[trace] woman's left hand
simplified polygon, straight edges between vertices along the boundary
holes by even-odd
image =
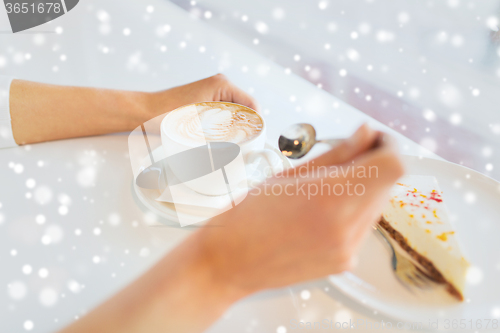
[[[255,99],[244,91],[236,86],[228,80],[226,76],[222,74],[218,74],[213,76],[187,84],[151,94],[151,110],[156,114],[151,116],[153,117],[175,109],[184,105],[200,102],[219,101],[237,103],[251,108],[259,112],[258,104]]]

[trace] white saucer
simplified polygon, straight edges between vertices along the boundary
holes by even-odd
[[[156,189],[152,190],[144,189],[137,186],[134,178],[133,182],[133,186],[136,194],[140,201],[150,210],[156,214],[170,221],[179,222],[177,211],[183,213],[183,222],[187,222],[186,218],[195,221],[199,221],[205,217],[207,219],[217,214],[213,213],[219,210],[205,207],[182,205],[174,205],[173,203],[157,201],[156,199],[161,195],[161,191]],[[288,159],[277,149],[266,143],[265,148],[275,151],[281,159],[283,164],[284,169],[290,168],[292,166]],[[165,157],[161,146],[153,150],[152,154],[156,160],[160,160]],[[262,161],[258,167],[262,169],[266,167],[265,161]],[[150,159],[144,159],[144,163],[148,163]],[[147,167],[149,164],[140,167]]]
[[[484,319],[498,319],[500,328],[500,272],[500,183],[475,171],[453,163],[433,159],[405,156],[404,160],[409,174],[435,176],[443,192],[444,199],[450,213],[456,216],[455,226],[463,249],[471,264],[476,267],[465,291],[465,301],[461,303],[455,301],[442,291],[413,294],[402,286],[396,279],[390,267],[388,251],[373,233],[360,253],[358,264],[353,272],[333,276],[329,278],[330,282],[351,298],[379,312],[393,318],[411,322],[422,322],[424,327],[429,326],[429,320],[439,320],[439,329],[446,329],[446,320],[465,318],[466,327],[460,326],[460,331],[484,331],[486,323]],[[476,325],[477,320],[482,320],[482,329]],[[474,203],[470,203],[471,198],[475,198]]]

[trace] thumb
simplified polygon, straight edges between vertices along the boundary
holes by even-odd
[[[348,138],[324,154],[312,160],[315,166],[324,166],[340,164],[352,161],[357,156],[373,147],[381,133],[381,132],[371,129],[367,124],[363,124]]]
[[[363,179],[362,182],[365,186],[366,190],[366,195],[371,196],[376,196],[384,189],[390,189],[399,178],[403,176],[405,172],[403,163],[399,154],[397,144],[394,138],[385,133],[381,133],[379,146],[359,156],[356,161],[355,165],[369,171],[369,177]]]
[[[367,177],[352,179],[353,183],[360,184],[363,186],[363,194],[357,197],[357,205],[355,205],[360,213],[359,223],[358,227],[353,229],[354,233],[363,233],[367,231],[368,227],[377,221],[389,197],[390,190],[397,180],[405,174],[404,166],[399,153],[395,139],[388,135],[383,133],[378,147],[358,157],[355,163],[355,168],[364,170]]]
[[[303,171],[307,170],[313,170],[321,166],[328,166],[349,163],[358,156],[373,147],[381,135],[381,132],[371,129],[367,124],[363,124],[347,139],[341,142],[341,143],[322,155],[308,162],[304,165],[299,166]],[[281,175],[290,176],[295,174],[294,168],[291,170],[285,170]]]
[[[260,112],[260,108],[257,102],[254,98],[244,91],[232,83],[227,80],[226,84],[221,87],[220,96],[220,100],[223,101],[235,103],[243,105],[253,109],[258,112]]]

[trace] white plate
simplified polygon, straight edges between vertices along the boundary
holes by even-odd
[[[156,214],[170,221],[179,222],[177,214],[176,206],[172,203],[156,201],[156,200],[161,194],[160,190],[150,190],[141,188],[136,185],[134,178],[133,182],[133,186],[136,194],[141,202],[150,210]],[[186,217],[182,219],[185,222],[189,222],[189,217],[194,221],[199,221],[201,217],[208,217],[215,216],[214,213],[217,210],[204,207],[200,207],[183,205],[177,205],[177,209],[182,209]],[[292,166],[288,159],[276,149],[266,142],[265,148],[273,150],[278,153],[282,160],[285,169]],[[164,156],[162,147],[160,146],[152,152],[155,160],[161,160]],[[145,158],[143,163],[149,163],[149,159]],[[265,167],[265,162],[262,161],[260,166]],[[148,166],[149,164],[143,166]]]
[[[333,276],[329,278],[330,282],[351,298],[381,313],[393,318],[411,322],[422,322],[424,327],[429,326],[429,320],[438,320],[439,328],[445,330],[447,321],[465,319],[466,328],[453,330],[467,331],[484,330],[487,319],[497,319],[500,327],[500,184],[494,180],[477,172],[459,165],[434,159],[404,156],[408,174],[419,175],[427,175],[436,177],[443,192],[443,198],[452,216],[456,216],[454,223],[461,244],[466,256],[475,268],[465,291],[465,301],[461,303],[455,301],[442,291],[427,291],[423,293],[412,293],[401,285],[396,279],[390,268],[388,251],[372,233],[360,254],[358,265],[353,272]],[[477,325],[482,323],[482,329]]]

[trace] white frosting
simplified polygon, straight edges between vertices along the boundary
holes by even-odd
[[[402,179],[392,190],[390,203],[383,213],[384,219],[395,229],[401,233],[411,247],[419,253],[429,259],[448,281],[452,284],[462,293],[465,285],[465,276],[469,265],[463,255],[453,227],[449,219],[447,210],[442,198],[442,193],[435,178],[428,176],[407,176]]]
[[[175,141],[189,145],[199,145],[211,141],[218,141],[231,142],[239,144],[250,140],[259,135],[263,127],[262,119],[253,110],[235,104],[206,102],[188,106],[171,112],[165,119],[164,129],[169,137]]]

